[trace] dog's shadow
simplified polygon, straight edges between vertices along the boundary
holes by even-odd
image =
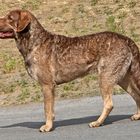
[[[54,129],[58,127],[73,125],[87,124],[91,122],[92,121],[96,120],[99,116],[90,116],[81,118],[76,118],[65,120],[55,121],[54,124]],[[11,125],[4,126],[0,126],[0,128],[4,128],[19,127],[24,127],[28,128],[37,129],[42,125],[45,123],[43,122],[24,122],[20,123],[16,123]],[[131,115],[112,115],[110,116],[105,120],[104,125],[111,125],[109,124],[115,123],[122,120],[129,119]]]

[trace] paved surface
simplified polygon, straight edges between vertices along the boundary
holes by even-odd
[[[140,121],[132,121],[128,118],[136,111],[136,106],[132,99],[127,95],[118,95],[113,97],[114,103],[115,108],[114,109],[108,118],[105,122],[104,125],[98,128],[89,128],[88,125],[89,122],[96,119],[100,114],[102,109],[102,101],[101,97],[87,98],[83,99],[69,100],[56,102],[56,111],[55,130],[51,132],[47,133],[41,133],[37,130],[43,123],[44,118],[43,111],[43,104],[32,104],[24,105],[9,107],[0,107],[0,140],[42,140],[46,139],[51,140],[140,140]]]

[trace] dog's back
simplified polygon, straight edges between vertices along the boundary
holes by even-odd
[[[57,45],[53,45],[54,48],[52,53],[54,54],[54,59],[53,66],[56,72],[56,81],[59,83],[67,82],[81,76],[91,73],[97,69],[98,69],[99,73],[104,70],[104,71],[108,70],[108,74],[109,73],[114,77],[116,73],[121,73],[121,71],[123,71],[121,75],[116,77],[116,83],[118,83],[120,78],[121,80],[123,76],[124,76],[128,69],[131,63],[132,66],[134,62],[138,62],[136,56],[140,55],[139,54],[138,48],[133,41],[129,38],[119,34],[110,32],[101,32],[103,33],[98,33],[96,34],[79,37],[70,38],[63,36],[58,36],[58,35],[54,37],[55,43]]]

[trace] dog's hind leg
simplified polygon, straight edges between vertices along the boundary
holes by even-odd
[[[114,84],[111,82],[110,81],[106,76],[105,74],[101,74],[100,77],[100,87],[103,100],[104,104],[103,110],[102,113],[98,119],[99,120],[94,121],[89,124],[90,127],[97,127],[101,125],[109,114],[113,108],[112,95]]]
[[[127,54],[125,51],[126,55],[120,53],[121,56],[116,56],[116,53],[111,55],[110,57],[101,58],[98,66],[99,78],[100,78],[99,81],[101,92],[103,99],[104,105],[102,113],[98,119],[99,120],[90,123],[89,126],[92,127],[97,127],[101,125],[109,114],[113,108],[112,95],[113,89],[116,84],[125,76],[127,72],[131,62],[131,54],[128,52]]]
[[[132,76],[131,75],[129,71],[124,78],[119,84],[124,90],[130,94],[135,101],[137,106],[137,111],[131,118],[131,120],[139,120],[140,118],[140,91],[137,87],[134,81]]]

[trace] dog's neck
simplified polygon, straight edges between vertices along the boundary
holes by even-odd
[[[41,46],[49,37],[50,39],[51,34],[44,29],[41,25],[36,19],[34,16],[31,22],[24,30],[24,31],[21,32],[16,35],[16,40],[15,38],[17,45],[17,47],[23,56],[24,58],[36,47]]]

